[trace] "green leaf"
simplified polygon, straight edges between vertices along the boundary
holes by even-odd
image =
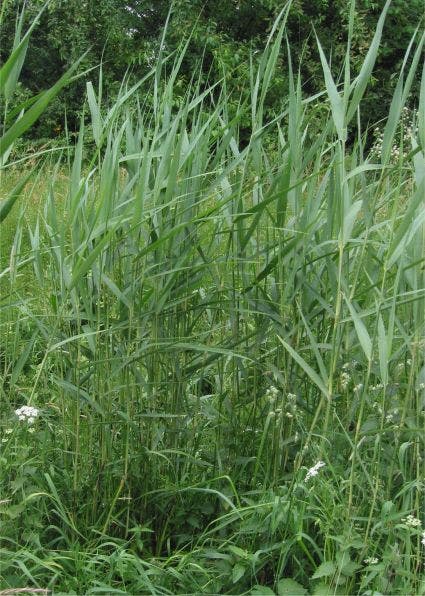
[[[259,585],[255,585],[252,589],[250,593],[251,596],[275,596],[275,592],[270,588],[266,586]]]
[[[32,125],[41,115],[45,110],[51,101],[53,100],[63,87],[69,83],[72,75],[78,67],[84,55],[73,64],[73,65],[51,88],[42,93],[36,103],[31,106],[22,116],[15,121],[0,139],[0,158],[5,154],[7,150],[25,131],[29,129]]]
[[[320,582],[322,583],[317,584],[314,589],[313,596],[329,596],[330,589],[329,586],[324,583]]]
[[[394,507],[394,502],[390,500],[388,500],[383,503],[381,510],[381,515],[382,519],[384,519],[389,515],[394,512],[395,506]]]
[[[30,36],[47,4],[47,1],[37,15],[22,39],[20,39],[24,15],[24,10],[21,14],[15,30],[15,35],[12,52],[0,70],[0,91],[4,96],[6,100],[10,99],[15,89],[18,78],[24,62],[28,46]]]
[[[228,550],[237,556],[237,557],[246,558],[248,554],[246,550],[242,549],[241,548],[234,545],[229,545]]]
[[[279,340],[292,357],[306,373],[327,398],[329,400],[331,399],[330,395],[322,380],[319,376],[297,352],[287,343],[279,336],[277,336]]]
[[[330,561],[326,561],[319,565],[312,577],[312,579],[316,579],[324,577],[328,577],[333,576],[336,570],[336,567],[334,562]]]
[[[232,571],[232,581],[233,583],[237,583],[244,575],[246,570],[246,567],[240,563],[236,563],[233,568]]]
[[[20,355],[16,363],[13,368],[10,380],[10,384],[15,385],[30,355],[39,332],[40,331],[36,330],[25,348]]]
[[[0,78],[0,86],[7,102],[11,98],[14,92],[25,58],[28,46],[29,38],[29,33],[26,34],[22,44],[21,43],[21,34],[24,15],[24,10],[22,12],[16,26],[15,35],[12,51],[12,54],[9,58],[8,62],[16,51],[16,55],[13,59],[13,65],[10,69],[6,78],[3,67]]]
[[[414,223],[416,213],[419,207],[423,204],[425,193],[425,180],[423,179],[410,200],[406,211],[403,215],[402,221],[398,228],[388,251],[388,260],[386,266],[388,270],[397,260],[402,254],[406,244],[406,239],[407,239],[410,226]]]
[[[348,561],[342,566],[341,571],[342,574],[348,577],[352,577],[355,573],[357,570],[361,568],[361,565],[351,560],[349,561]]]
[[[336,588],[332,586],[332,588],[328,585],[322,582],[320,582],[320,583],[316,585],[314,589],[313,596],[330,596],[332,593],[332,596],[346,596],[346,591],[342,592],[340,588]]]
[[[344,296],[345,300],[350,311],[351,317],[353,321],[360,344],[365,354],[367,359],[370,360],[372,355],[372,342],[368,332],[365,325],[361,319],[348,299]]]
[[[92,124],[93,136],[97,147],[99,148],[101,139],[102,131],[102,121],[98,104],[95,95],[91,81],[86,83],[88,102],[92,120]]]
[[[116,225],[110,228],[96,245],[86,258],[80,258],[80,259],[72,274],[72,279],[70,280],[68,289],[71,290],[87,272],[91,267],[102,251],[107,246],[114,235],[116,231],[118,226]]]
[[[423,153],[425,156],[425,61],[423,65],[420,87],[419,102],[417,113],[418,115],[418,134]]]
[[[385,20],[387,12],[391,2],[391,0],[387,0],[379,18],[375,33],[365,58],[359,74],[355,82],[353,95],[349,106],[347,112],[346,124],[348,124],[354,115],[363,96],[367,85],[369,83],[373,67],[375,63],[378,52]]]
[[[342,234],[341,240],[343,245],[347,243],[351,236],[355,221],[358,214],[360,210],[362,205],[362,201],[358,200],[351,205],[345,215],[343,223]]]
[[[380,313],[378,320],[378,345],[379,359],[380,371],[382,383],[387,384],[388,380],[388,360],[389,356],[388,351],[388,343],[383,320]]]
[[[422,49],[425,42],[425,31],[422,35],[417,45],[415,52],[411,61],[405,84],[403,84],[404,80],[404,70],[408,62],[408,58],[414,42],[418,29],[417,29],[411,39],[407,48],[396,87],[394,92],[389,111],[387,122],[385,126],[382,144],[381,161],[382,164],[386,164],[390,156],[394,136],[398,125],[400,121],[400,117],[404,106],[408,97],[415,76],[419,61],[422,55]]]
[[[344,104],[342,96],[339,93],[334,81],[327,61],[318,37],[316,34],[316,38],[323,70],[324,74],[327,93],[330,101],[333,120],[338,136],[341,141],[346,141],[347,133],[344,123]]]
[[[279,596],[303,596],[307,594],[307,590],[298,582],[290,578],[284,578],[278,582],[277,587],[277,592]]]
[[[360,567],[360,565],[352,561],[348,550],[344,550],[337,553],[336,558],[338,565],[338,572],[343,575],[349,577],[353,575]]]

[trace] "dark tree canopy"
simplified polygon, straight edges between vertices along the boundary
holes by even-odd
[[[181,71],[182,82],[189,78],[202,58],[204,77],[227,74],[230,86],[238,97],[247,89],[249,55],[262,48],[276,16],[283,6],[282,0],[165,0],[51,0],[33,34],[22,74],[17,101],[48,86],[78,57],[87,52],[83,65],[87,69],[102,63],[106,93],[112,98],[124,75],[130,69],[132,78],[141,77],[155,63],[164,24],[172,6],[172,10],[166,38],[166,51],[172,51],[192,32],[191,43]],[[293,0],[287,27],[287,35],[295,68],[300,67],[306,95],[323,89],[323,77],[314,34],[314,29],[331,61],[337,77],[345,51],[349,5],[348,0]],[[367,97],[367,116],[372,122],[386,116],[393,75],[398,71],[411,35],[423,18],[423,0],[393,0],[386,23],[381,51]],[[65,108],[70,129],[77,128],[85,90],[85,80],[82,79],[63,93],[53,104],[33,132],[38,137],[51,137],[62,132]],[[358,0],[356,7],[354,44],[352,50],[354,73],[363,59],[385,0]],[[23,4],[21,0],[6,0],[1,26],[0,57],[3,62],[9,50],[14,30],[15,19]],[[269,99],[270,107],[278,109],[286,88],[287,58],[283,50],[279,73]],[[31,21],[43,5],[43,0],[28,0],[26,4],[27,20]],[[95,81],[98,74],[93,70],[87,77]]]

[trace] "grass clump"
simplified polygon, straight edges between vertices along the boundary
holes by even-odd
[[[352,80],[348,51],[342,85],[336,85],[322,52],[328,110],[317,135],[308,134],[312,100],[303,97],[300,79],[291,74],[291,93],[279,116],[267,121],[263,106],[281,47],[288,6],[273,29],[258,71],[251,72],[251,139],[241,148],[237,126],[246,106],[230,119],[225,88],[216,83],[202,90],[195,78],[180,106],[173,103],[173,89],[182,57],[159,64],[149,76],[155,101],[147,109],[136,87],[126,88],[108,112],[91,86],[87,86],[95,154],[84,155],[84,122],[74,152],[51,169],[39,208],[17,217],[10,253],[1,274],[1,424],[0,584],[5,590],[27,586],[63,593],[112,594],[324,594],[423,593],[423,531],[425,365],[424,360],[424,143],[422,126],[410,128],[410,150],[393,151],[395,137],[425,40],[418,34],[412,41],[383,134],[378,157],[366,151],[366,134],[359,128],[348,144],[347,129],[356,119],[379,45],[381,21],[361,72]],[[416,112],[423,123],[425,94]]]

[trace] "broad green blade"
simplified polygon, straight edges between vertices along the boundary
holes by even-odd
[[[99,106],[94,92],[92,83],[90,81],[86,83],[88,101],[92,120],[92,124],[93,136],[97,147],[99,148],[102,134],[103,127],[102,122]]]
[[[345,141],[347,136],[345,125],[344,102],[342,97],[338,91],[332,75],[327,61],[318,37],[316,36],[319,52],[325,79],[325,83],[328,96],[331,105],[331,109],[334,123],[338,136],[341,141]]]
[[[370,336],[366,327],[364,323],[358,314],[349,300],[344,296],[346,302],[349,309],[354,326],[361,346],[365,354],[368,361],[370,361],[372,356],[372,342]]]
[[[363,96],[368,83],[369,83],[372,71],[377,57],[382,35],[385,18],[392,0],[387,0],[379,18],[376,30],[363,63],[359,74],[354,83],[354,89],[351,101],[347,110],[346,125],[348,125],[355,113]]]
[[[6,100],[10,99],[15,89],[18,78],[24,62],[29,41],[30,36],[38,21],[41,15],[48,3],[45,3],[27,31],[22,39],[20,39],[24,15],[23,11],[17,24],[12,52],[0,70],[0,92],[4,95]]]
[[[82,56],[50,89],[41,94],[37,102],[28,109],[4,134],[0,139],[0,158],[4,155],[7,150],[25,131],[29,129],[45,110],[49,104],[65,85],[69,83],[73,73],[75,72],[84,56]]]

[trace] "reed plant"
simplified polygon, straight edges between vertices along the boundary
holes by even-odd
[[[425,36],[419,29],[409,43],[378,153],[368,150],[371,131],[362,129],[362,102],[378,51],[388,1],[359,74],[349,71],[355,6],[352,1],[347,54],[337,81],[318,40],[325,90],[317,97],[304,97],[302,79],[293,71],[284,31],[290,3],[276,21],[258,66],[251,65],[250,104],[231,111],[224,79],[202,88],[195,73],[182,102],[175,101],[174,91],[186,46],[174,56],[160,56],[154,69],[133,87],[125,80],[114,106],[102,104],[102,86],[87,85],[89,124],[83,117],[77,143],[55,163],[45,164],[43,194],[36,210],[23,203],[1,272],[1,349],[0,586],[5,589],[28,587],[73,594],[424,594],[425,513],[424,508],[425,316],[425,70],[420,71]],[[282,113],[270,117],[266,108],[267,93],[282,54],[290,64],[289,94],[282,97]],[[407,146],[393,155],[412,82],[420,76],[422,92]],[[239,124],[249,113],[252,121],[249,143],[240,143]],[[94,151],[87,150],[87,133],[95,139]],[[321,126],[312,130],[320,103]]]

